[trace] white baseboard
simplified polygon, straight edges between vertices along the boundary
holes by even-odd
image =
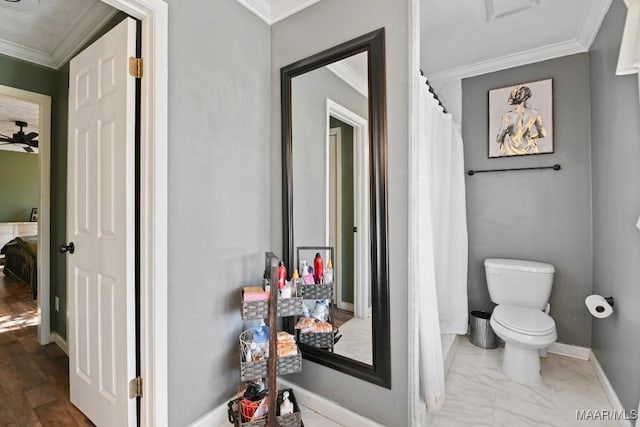
[[[294,392],[297,403],[306,407],[333,421],[346,427],[383,427],[383,426],[342,406],[337,403],[317,394],[304,389],[296,385],[281,379],[277,379],[280,386],[286,388],[292,388]]]
[[[279,388],[293,388],[297,403],[306,407],[333,421],[346,427],[384,427],[367,418],[355,413],[333,401],[327,399],[323,397],[282,379],[278,379]],[[228,423],[227,404],[223,404],[202,416],[189,425],[189,427],[217,427],[224,423]]]
[[[621,412],[624,411],[624,408],[617,395],[617,394],[608,379],[602,367],[592,351],[590,355],[591,362],[596,374],[602,385],[604,389],[606,395],[611,405],[613,410]],[[620,420],[620,427],[633,427],[632,421],[628,420]]]
[[[189,427],[217,427],[224,423],[232,425],[228,423],[228,417],[227,404],[223,402],[223,404],[202,416],[189,425]]]
[[[64,353],[68,355],[68,346],[66,341],[58,334],[57,333],[52,331],[50,334],[50,337],[51,341],[58,345],[64,352]]]
[[[589,348],[579,346],[571,345],[555,342],[548,348],[548,352],[555,354],[574,358],[587,361],[589,360],[592,354],[591,349]]]

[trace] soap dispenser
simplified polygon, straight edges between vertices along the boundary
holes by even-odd
[[[292,403],[289,399],[289,392],[284,390],[283,395],[283,400],[281,405],[280,406],[280,416],[291,414],[294,412],[294,408]]]

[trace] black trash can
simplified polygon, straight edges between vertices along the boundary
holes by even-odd
[[[472,311],[470,314],[470,342],[474,345],[486,349],[493,349],[498,347],[498,342],[497,337],[490,325],[490,321],[491,313],[479,311]]]

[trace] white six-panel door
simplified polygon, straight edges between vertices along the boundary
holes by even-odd
[[[67,228],[68,240],[74,243],[75,252],[67,255],[69,372],[71,401],[98,426],[119,426],[136,425],[136,399],[129,399],[127,382],[135,376],[135,239],[134,219],[135,185],[134,158],[135,150],[135,79],[128,74],[128,58],[135,56],[136,23],[129,17],[70,61],[69,91],[68,177]]]

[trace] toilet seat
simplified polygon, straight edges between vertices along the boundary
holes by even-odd
[[[501,305],[496,306],[492,315],[493,320],[501,326],[511,331],[530,336],[543,336],[551,334],[555,331],[555,323],[553,319],[543,311],[531,308],[517,306],[505,305]]]

